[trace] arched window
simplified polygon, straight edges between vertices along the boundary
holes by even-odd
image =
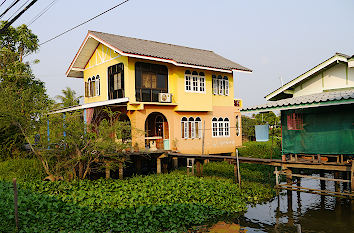
[[[227,95],[229,95],[229,81],[227,76],[224,76],[223,81],[224,94]]]
[[[201,92],[205,92],[205,76],[204,72],[200,72],[199,75],[199,91]]]
[[[220,117],[218,120],[218,136],[224,136],[224,125],[223,118]]]
[[[195,71],[193,71],[192,74],[192,90],[195,92],[197,92],[199,88],[198,83],[198,73]]]
[[[213,90],[213,94],[216,95],[218,94],[218,83],[216,75],[212,75],[212,82]]]
[[[212,135],[213,137],[217,137],[218,135],[218,120],[214,117],[212,120]]]
[[[91,78],[88,78],[88,95],[86,96],[91,97],[92,96],[91,93],[91,86],[92,88],[91,82]]]
[[[95,77],[94,75],[91,79],[91,84],[90,91],[91,91],[90,95],[91,97],[95,96]]]
[[[230,134],[230,127],[229,120],[230,119],[226,118],[224,120],[224,136],[228,137]]]
[[[98,74],[96,77],[96,83],[95,87],[96,85],[96,91],[95,89],[96,95],[97,96],[101,95],[100,94],[100,77]]]
[[[182,117],[181,124],[182,138],[187,139],[188,137],[188,121],[186,117]]]
[[[218,78],[218,93],[219,95],[223,95],[224,93],[223,83],[223,79],[221,75],[219,75]]]
[[[240,118],[237,114],[236,119],[236,136],[239,136],[240,134]]]
[[[185,73],[185,91],[191,91],[191,72],[188,70],[186,70]]]
[[[195,134],[196,136],[194,137],[198,138],[201,138],[202,136],[202,122],[200,118],[201,117],[197,117],[195,120]]]
[[[190,138],[195,138],[195,124],[194,119],[193,117],[189,117],[188,122],[188,131]]]

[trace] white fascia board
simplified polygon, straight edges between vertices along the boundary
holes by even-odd
[[[84,109],[92,108],[96,107],[109,105],[121,103],[127,103],[129,100],[128,96],[124,98],[122,98],[110,100],[102,101],[91,103],[81,105],[67,108],[56,110],[53,111],[48,113],[49,114],[54,114],[67,112],[79,110]]]
[[[291,87],[305,79],[312,75],[328,66],[334,62],[339,61],[347,62],[347,58],[344,57],[339,55],[336,55],[332,57],[325,61],[308,71],[294,79],[278,89],[274,91],[266,96],[265,95],[266,100],[269,100],[275,96],[279,94],[285,90]]]

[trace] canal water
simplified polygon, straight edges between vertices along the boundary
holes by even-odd
[[[289,191],[290,196],[288,197],[288,191],[283,190],[272,200],[266,203],[254,206],[250,206],[245,214],[237,219],[235,223],[241,226],[240,231],[249,233],[256,232],[277,232],[281,233],[286,232],[311,232],[321,233],[323,232],[350,233],[354,233],[354,201],[347,199],[342,199],[334,197],[293,191]],[[333,181],[324,181],[302,178],[301,181],[301,186],[309,188],[331,190],[335,191],[335,185]],[[333,178],[333,174],[325,174],[325,177],[329,177]],[[347,188],[341,184],[340,189],[342,190]]]

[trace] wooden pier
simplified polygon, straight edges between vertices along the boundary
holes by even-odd
[[[283,159],[269,159],[246,157],[215,155],[206,155],[184,154],[169,152],[168,155],[175,158],[192,158],[196,161],[197,167],[197,175],[201,175],[202,169],[201,161],[206,160],[224,160],[229,161],[234,164],[235,181],[241,182],[238,164],[239,163],[259,164],[273,166],[275,167],[276,183],[276,188],[305,192],[310,192],[315,194],[336,196],[337,197],[341,197],[354,198],[354,160],[343,161],[343,156],[338,156],[334,162],[323,161],[323,156],[317,155],[312,157],[312,159],[302,159],[296,155],[291,155],[288,160],[283,157]],[[336,191],[323,190],[319,190],[292,185],[292,178],[294,177],[316,179],[323,181],[335,181]],[[293,174],[292,169],[302,169],[326,171],[335,171],[335,178],[319,177],[311,176],[309,175]],[[350,184],[351,192],[338,192],[339,182]],[[279,184],[279,175],[285,175],[287,179],[287,184]],[[338,179],[338,173],[347,174],[349,173],[349,179]],[[277,171],[279,167],[281,170]]]

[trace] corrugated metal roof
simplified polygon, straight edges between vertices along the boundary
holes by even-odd
[[[171,59],[181,64],[192,65],[222,69],[229,70],[233,70],[233,69],[251,72],[252,70],[232,61],[225,58],[217,54],[212,51],[199,49],[176,45],[140,39],[105,33],[93,31],[88,32],[101,39],[116,48],[126,53],[148,56],[159,58],[167,59]]]
[[[354,88],[353,90],[337,91],[326,92],[315,94],[296,97],[284,99],[276,101],[270,101],[267,103],[262,105],[258,105],[253,107],[248,107],[241,110],[245,112],[250,111],[258,111],[276,109],[285,109],[289,108],[290,109],[294,107],[299,106],[306,108],[306,105],[316,104],[316,103],[320,104],[324,104],[328,102],[333,102],[345,100],[353,100],[354,104]]]

